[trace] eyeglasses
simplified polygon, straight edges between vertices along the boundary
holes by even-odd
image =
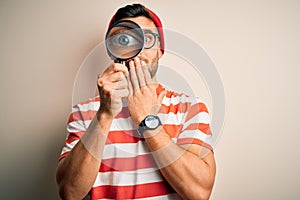
[[[156,43],[156,37],[160,38],[159,37],[159,35],[160,34],[149,31],[145,30],[147,31],[144,31],[144,38],[145,36],[144,43],[144,47],[145,49],[149,49],[153,47]]]

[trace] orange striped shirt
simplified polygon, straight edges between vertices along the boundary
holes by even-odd
[[[177,199],[180,198],[173,189],[162,176],[146,146],[144,139],[140,138],[137,132],[137,128],[133,123],[129,115],[128,108],[124,101],[122,111],[113,120],[104,149],[101,163],[96,180],[90,192],[91,200],[100,199]],[[212,149],[211,144],[210,120],[207,108],[204,103],[197,98],[191,97],[168,90],[159,84],[157,90],[157,94],[164,90],[168,91],[162,102],[162,111],[158,114],[165,130],[171,137],[174,143],[179,145],[186,144],[197,144]],[[66,142],[59,159],[63,159],[68,154],[80,139],[85,132],[100,106],[99,97],[96,97],[87,101],[80,103],[73,107],[68,121]]]

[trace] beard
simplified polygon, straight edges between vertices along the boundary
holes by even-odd
[[[157,50],[156,56],[151,60],[147,59],[140,58],[143,59],[145,61],[148,66],[149,73],[150,73],[152,79],[156,74],[158,69],[158,66],[159,54]]]
[[[151,60],[145,57],[140,57],[141,60],[145,61],[146,64],[148,68],[151,78],[152,78],[156,75],[158,68],[158,66],[159,54],[157,50],[155,57],[152,59]],[[129,70],[129,63],[132,59],[125,61],[125,64]]]

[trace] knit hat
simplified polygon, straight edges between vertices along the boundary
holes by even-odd
[[[148,8],[146,8],[152,18],[152,19],[154,23],[157,28],[160,38],[160,46],[162,54],[163,55],[164,53],[165,45],[163,29],[161,21],[157,15],[152,11]],[[113,21],[114,21],[115,16],[113,16],[110,21],[109,26],[109,27],[111,26]]]

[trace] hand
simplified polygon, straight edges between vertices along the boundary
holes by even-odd
[[[129,93],[127,81],[125,77],[128,72],[128,70],[126,66],[118,63],[114,63],[108,67],[102,74],[98,76],[98,88],[100,96],[100,107],[98,112],[106,112],[112,115],[113,117],[117,115],[122,109],[122,98],[124,97],[128,97]]]
[[[129,91],[128,102],[128,108],[132,119],[135,124],[139,125],[140,123],[147,115],[152,114],[156,115],[160,109],[162,100],[166,93],[167,92],[162,92],[157,96],[156,92],[157,84],[151,77],[149,70],[145,63],[136,57],[135,59],[129,62],[129,75],[127,75],[128,87]]]

